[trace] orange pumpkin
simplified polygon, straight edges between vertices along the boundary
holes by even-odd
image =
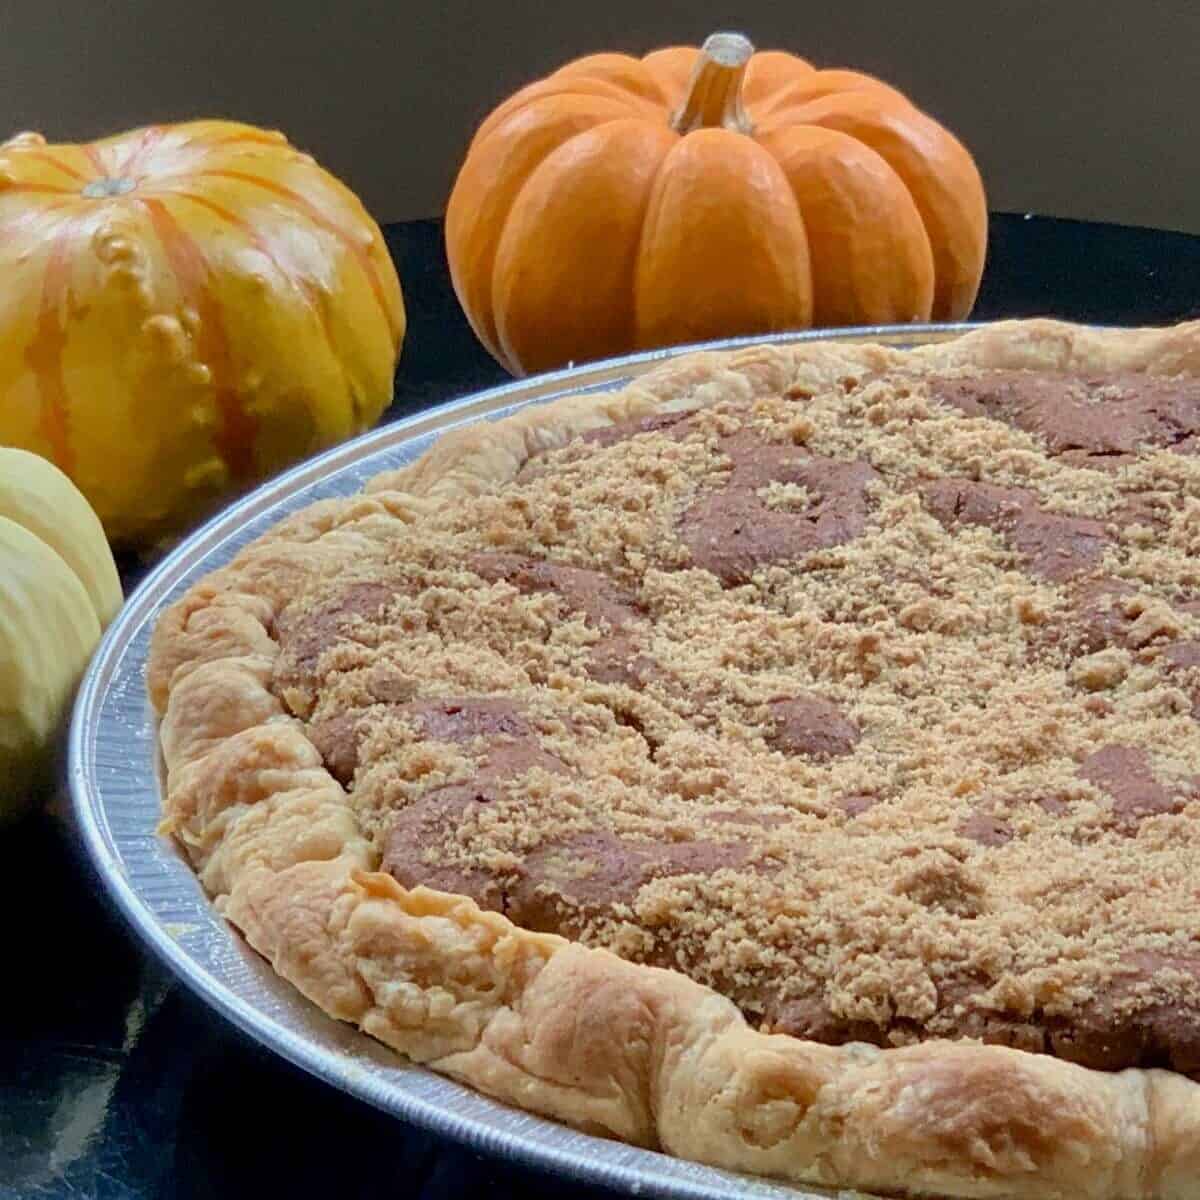
[[[645,348],[725,336],[821,326],[963,318],[973,305],[984,262],[987,217],[983,187],[972,157],[954,137],[890,86],[856,71],[819,69],[785,52],[756,53],[741,34],[715,34],[700,49],[662,49],[639,59],[611,53],[582,58],[516,93],[485,120],[469,148],[446,213],[446,244],[455,290],[480,340],[515,374]]]
[[[0,443],[27,449],[55,462],[84,491],[112,540],[140,545],[175,533],[219,501],[294,461],[369,426],[391,399],[394,367],[406,324],[399,283],[379,229],[352,193],[278,133],[221,121],[198,121],[174,126],[153,126],[85,145],[48,145],[38,134],[20,134],[0,147]]]

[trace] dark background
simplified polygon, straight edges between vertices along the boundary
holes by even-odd
[[[823,66],[852,66],[883,77],[956,132],[978,158],[993,209],[1036,212],[1200,231],[1200,163],[1195,134],[1200,7],[1196,0],[891,0],[839,0],[835,3],[697,0],[508,0],[505,4],[466,0],[53,0],[0,0],[0,139],[20,129],[38,129],[52,141],[88,138],[156,120],[218,115],[280,128],[356,189],[380,222],[439,215],[472,130],[509,91],[579,55],[606,49],[642,53],[663,45],[699,42],[714,29],[738,28],[759,46],[791,50]]]

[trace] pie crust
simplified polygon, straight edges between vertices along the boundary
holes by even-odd
[[[308,723],[291,713],[276,689],[283,613],[310,578],[349,568],[389,533],[506,486],[536,457],[591,431],[664,413],[698,412],[736,397],[751,408],[762,398],[789,397],[801,420],[807,396],[901,371],[914,380],[987,370],[1200,377],[1200,322],[1167,329],[1100,330],[1035,319],[998,323],[947,342],[904,352],[870,344],[810,343],[688,355],[669,362],[617,393],[574,397],[450,433],[410,467],[378,476],[359,497],[319,502],[283,522],[163,612],[154,635],[147,677],[168,774],[163,830],[181,842],[219,910],[273,966],[315,1004],[415,1060],[509,1103],[595,1133],[715,1166],[816,1184],[906,1195],[1091,1200],[1191,1200],[1200,1194],[1200,1085],[1181,1072],[1155,1067],[1102,1071],[1057,1057],[966,1038],[832,1045],[755,1028],[731,1000],[675,970],[640,964],[551,933],[531,932],[460,894],[403,886],[380,869],[381,853],[315,744]],[[1100,651],[1078,668],[1080,689],[1102,691],[1128,661]],[[1185,554],[1200,552],[1200,497],[1192,490],[1170,536],[1192,537]],[[942,497],[954,520],[968,520],[973,492]],[[1011,517],[1021,506],[1009,495],[985,493],[979,502]],[[880,422],[912,417],[883,404]],[[1031,533],[1028,562],[1046,549]],[[1053,561],[1041,573],[1057,587]],[[996,833],[985,820],[977,841]]]

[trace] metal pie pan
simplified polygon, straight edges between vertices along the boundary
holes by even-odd
[[[697,1200],[728,1200],[729,1196],[779,1200],[845,1195],[730,1173],[585,1134],[513,1109],[405,1060],[379,1043],[322,1013],[285,982],[218,916],[174,843],[155,834],[160,808],[161,771],[155,718],[146,696],[144,678],[150,635],[159,612],[198,579],[229,561],[240,549],[289,514],[315,501],[355,493],[374,474],[415,460],[448,428],[503,417],[525,406],[588,391],[610,390],[684,352],[771,343],[871,341],[903,347],[948,340],[971,325],[907,325],[744,338],[655,351],[556,372],[461,398],[370,432],[286,472],[228,508],[184,541],[143,581],[108,631],[78,692],[69,735],[68,784],[77,831],[112,900],[142,941],[203,1001],[270,1049],[327,1082],[397,1116],[483,1152],[632,1195]]]

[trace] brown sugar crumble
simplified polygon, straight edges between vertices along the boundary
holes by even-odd
[[[395,880],[465,894],[530,929],[556,932],[636,961],[674,968],[727,995],[761,1028],[819,1040],[897,1045],[932,1037],[975,1037],[1107,1069],[1158,1064],[1200,1077],[1200,456],[1200,382],[1180,378],[957,369],[932,379],[901,371],[608,426],[527,461],[511,484],[447,506],[372,542],[350,572],[314,579],[279,618],[275,693],[302,720]]]

